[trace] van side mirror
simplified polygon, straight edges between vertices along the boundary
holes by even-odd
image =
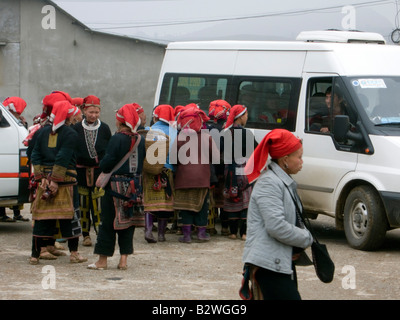
[[[334,121],[334,137],[336,141],[341,142],[345,141],[346,139],[346,135],[349,130],[350,126],[349,121],[349,116],[340,115],[339,116],[335,116]]]
[[[337,115],[334,119],[334,137],[336,141],[341,142],[345,142],[346,140],[363,141],[363,138],[361,133],[352,132],[350,129],[351,129],[351,125],[349,121],[349,117],[346,115]]]

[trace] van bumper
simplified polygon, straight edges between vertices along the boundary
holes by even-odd
[[[381,194],[380,195],[384,205],[389,225],[395,228],[400,227],[400,193],[394,192],[389,192],[383,191],[379,193]]]

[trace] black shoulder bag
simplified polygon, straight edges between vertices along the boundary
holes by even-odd
[[[288,188],[288,190],[295,204],[298,215],[306,227],[311,233],[314,239],[311,248],[313,264],[316,272],[317,277],[324,283],[330,283],[333,279],[334,275],[335,267],[334,263],[330,257],[326,245],[319,242],[315,235],[313,231],[309,220],[304,218],[296,200]]]

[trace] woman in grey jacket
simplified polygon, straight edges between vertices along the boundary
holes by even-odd
[[[291,175],[300,171],[302,167],[302,157],[303,149],[301,141],[290,132],[283,129],[276,129],[267,134],[255,150],[246,167],[245,172],[250,183],[256,181],[252,193],[248,210],[247,237],[244,249],[243,260],[246,266],[250,268],[250,273],[254,276],[252,280],[253,290],[257,288],[263,299],[301,299],[298,289],[294,261],[298,259],[303,250],[311,245],[313,240],[311,233],[306,229],[299,218],[300,212],[296,212],[296,206],[294,201],[297,201],[297,207],[301,209],[301,203],[296,191],[296,184]],[[271,157],[271,162],[267,169],[268,153]]]

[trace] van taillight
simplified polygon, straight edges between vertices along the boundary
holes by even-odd
[[[28,159],[26,150],[24,149],[22,150],[20,150],[20,171],[29,171]]]
[[[23,167],[27,167],[28,165],[28,157],[20,157],[20,166]]]

